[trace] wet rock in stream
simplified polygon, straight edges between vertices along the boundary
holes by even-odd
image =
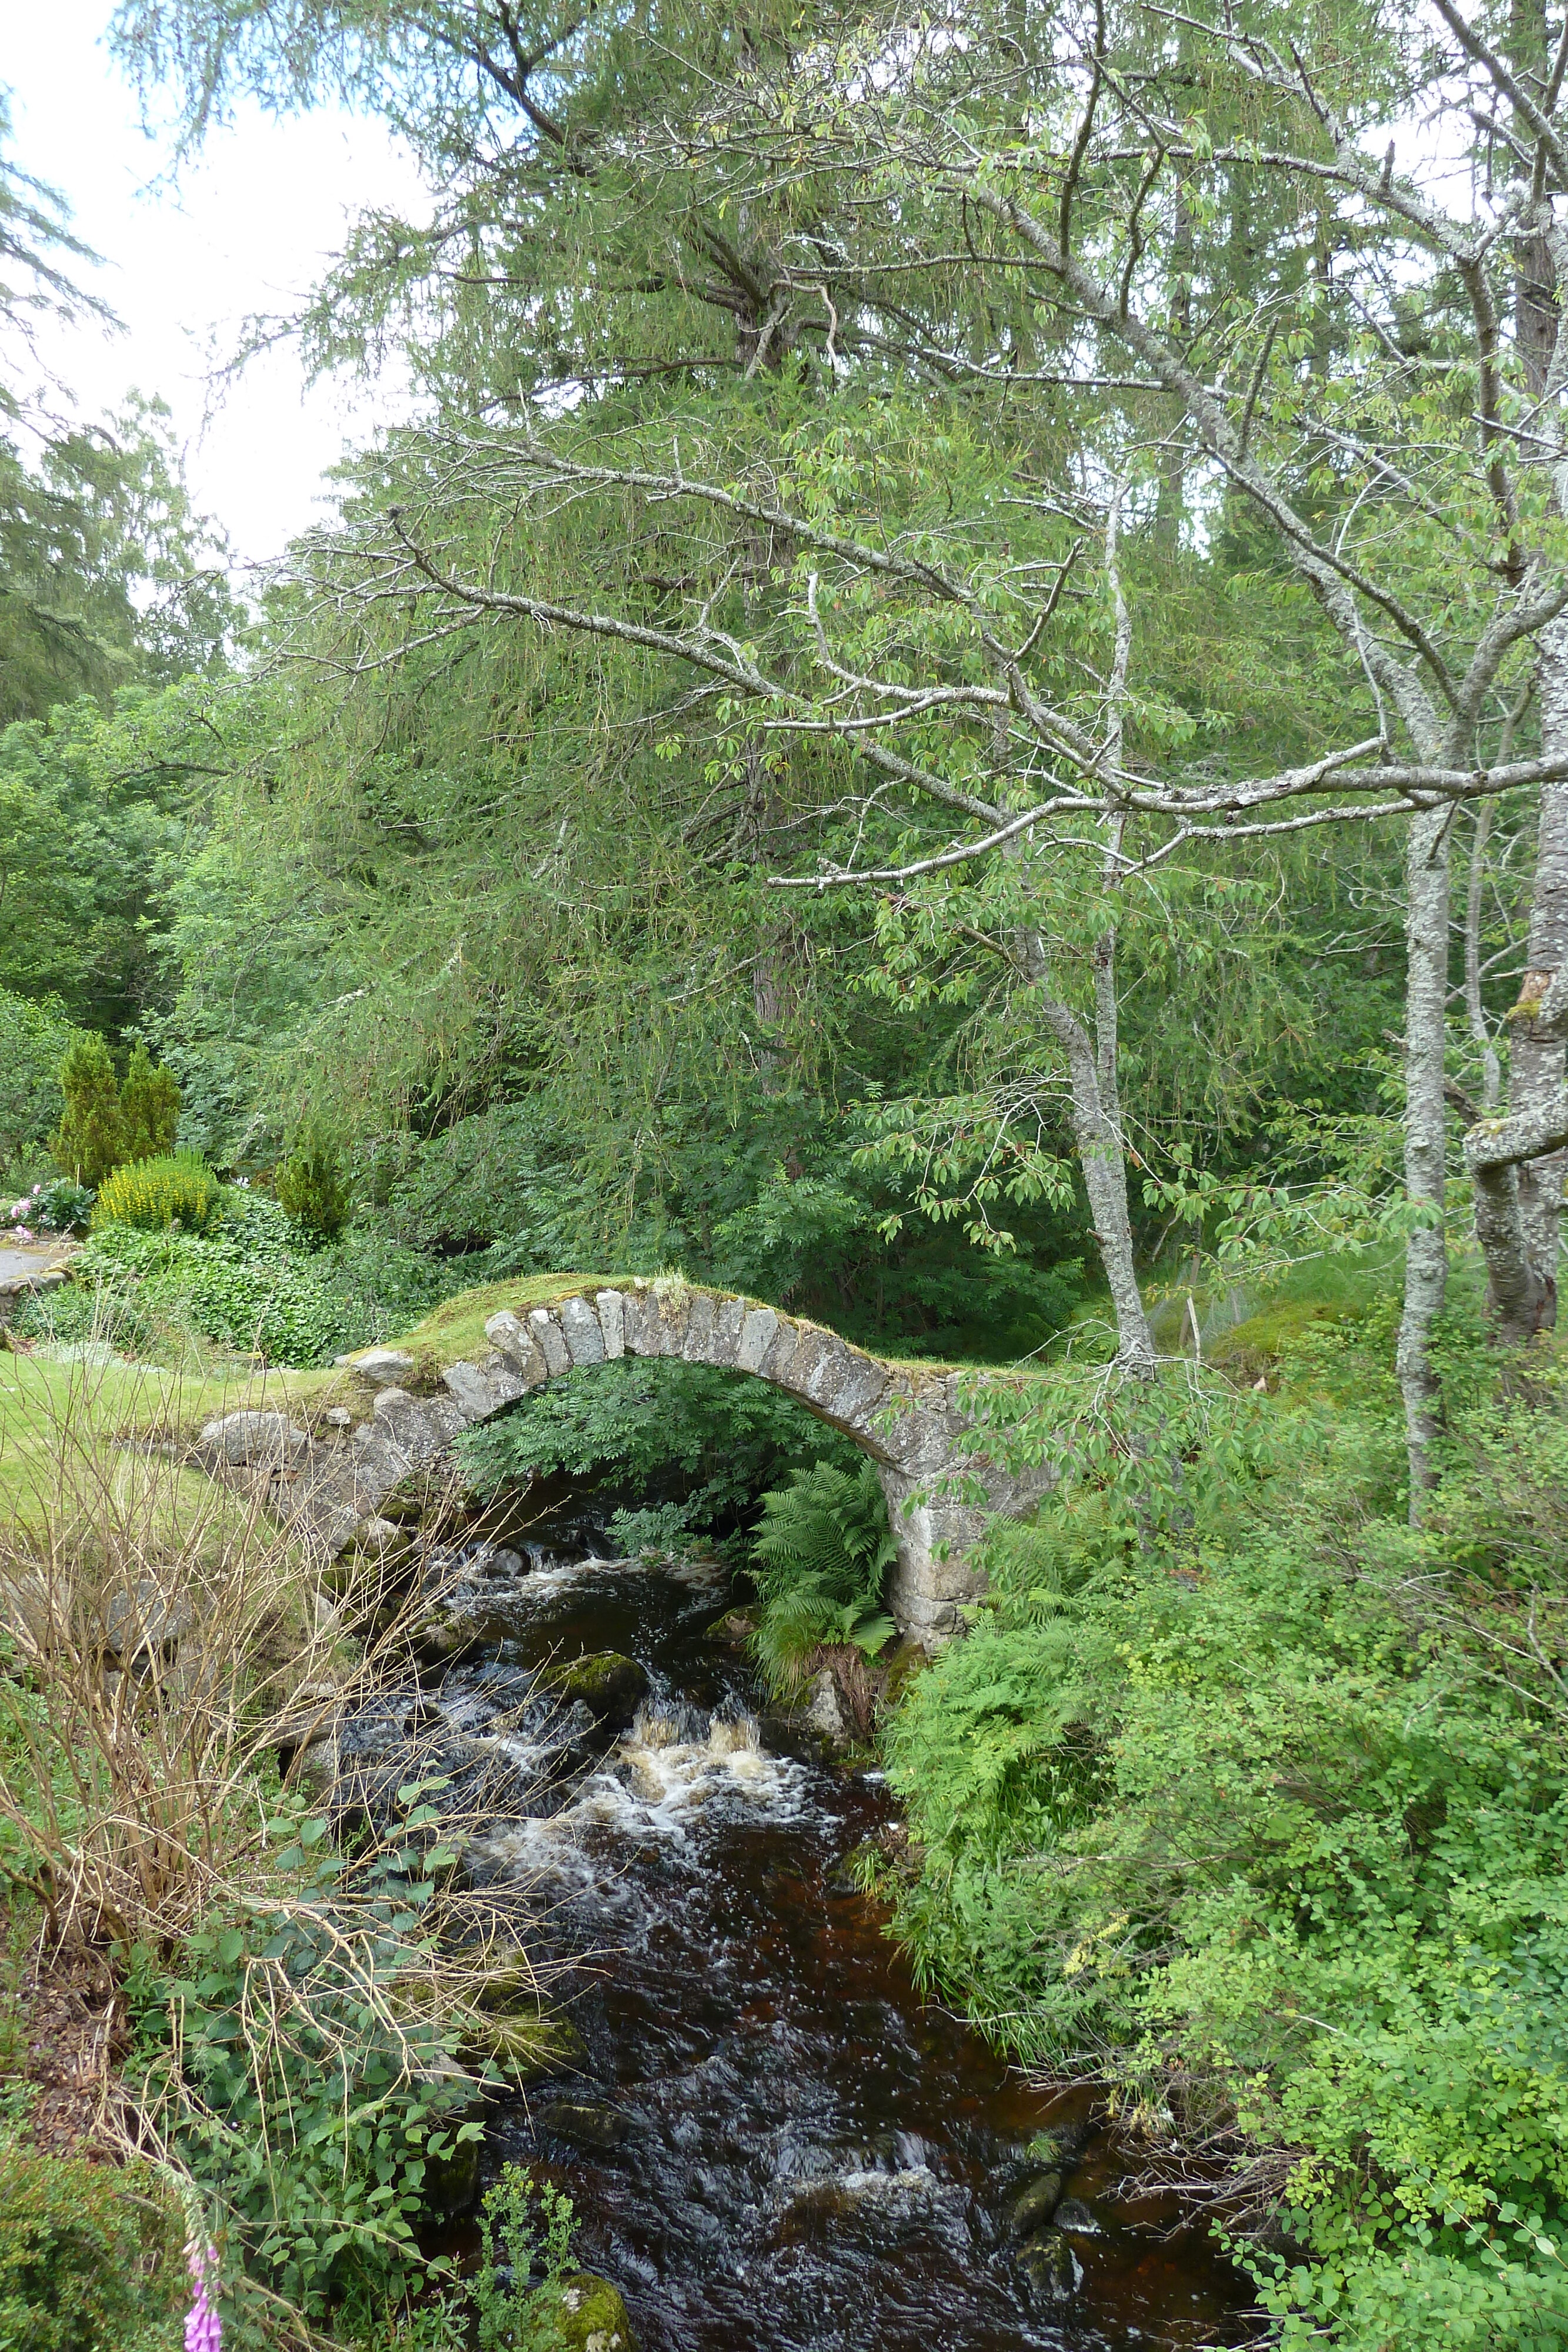
[[[1007,2225],[1009,2235],[1017,2240],[1028,2239],[1051,2221],[1061,2199],[1064,2179],[1059,2170],[1040,2174],[1025,2186],[1012,2200],[1008,2209]]]

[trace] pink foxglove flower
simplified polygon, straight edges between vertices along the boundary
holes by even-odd
[[[218,2267],[216,2251],[212,2245],[193,2241],[186,2247],[187,2261],[195,2291],[194,2302],[184,2322],[184,2352],[222,2352],[222,2324],[212,2297],[215,2289]]]

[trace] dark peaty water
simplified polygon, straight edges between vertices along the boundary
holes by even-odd
[[[511,2158],[565,2182],[580,2212],[579,2258],[622,2287],[644,2352],[1084,2352],[1101,2346],[1190,2347],[1242,2340],[1243,2284],[1195,2231],[1172,2232],[1175,2210],[1117,2197],[1127,2159],[1085,2095],[1054,2100],[1032,2090],[960,2023],[925,2000],[843,1866],[846,1854],[894,1818],[891,1796],[876,1773],[841,1771],[765,1715],[745,1661],[706,1637],[726,1590],[643,1566],[558,1561],[486,1589],[486,1612],[507,1640],[443,1683],[439,1704],[448,1722],[482,1734],[547,1658],[615,1648],[647,1666],[653,1686],[632,1730],[491,1824],[481,1855],[484,1874],[526,1884],[570,1969],[563,1985],[591,2054],[587,2067],[499,2110],[489,2131],[488,2168]],[[1030,2137],[1065,2124],[1074,2150],[1051,2259],[1022,2265],[1009,2207],[1041,2168]],[[527,1720],[511,1736],[527,1780],[549,1760],[529,1748]]]

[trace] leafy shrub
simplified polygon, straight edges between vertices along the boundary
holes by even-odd
[[[131,1160],[160,1158],[173,1151],[181,1107],[181,1091],[172,1072],[154,1066],[145,1048],[140,1043],[133,1046],[120,1096],[121,1148],[124,1158]]]
[[[67,1017],[57,1000],[33,1001],[0,988],[0,1166],[19,1160],[43,1145],[59,1113],[59,1070],[63,1059],[85,1036]]]
[[[184,2302],[184,2273],[179,2258],[180,2231],[170,2201],[151,2175],[38,2154],[0,2140],[0,2345],[11,2352],[172,2352],[179,2338],[172,2315]]]
[[[49,1231],[67,1233],[88,1225],[95,1199],[92,1188],[77,1183],[66,1177],[57,1177],[36,1188],[37,1213],[41,1224]]]
[[[74,1037],[59,1066],[58,1082],[66,1102],[58,1127],[50,1139],[50,1149],[59,1167],[79,1182],[96,1187],[122,1157],[120,1090],[105,1039],[90,1032]]]
[[[11,1325],[19,1335],[67,1348],[105,1342],[121,1356],[146,1354],[155,1343],[155,1322],[123,1280],[94,1280],[89,1276],[50,1290],[31,1293],[18,1301]]]
[[[783,1690],[799,1689],[819,1645],[849,1643],[874,1656],[896,1629],[881,1606],[883,1583],[896,1554],[885,1502],[873,1463],[862,1459],[852,1474],[823,1462],[794,1473],[789,1487],[766,1494],[753,1547],[753,1576],[761,1607],[754,1643],[768,1679]]]
[[[538,2192],[538,2220],[533,2215],[534,2184],[527,2172],[508,2163],[482,2202],[480,2224],[482,2254],[480,2265],[468,2284],[480,2352],[565,2352],[566,2341],[556,2316],[570,2268],[574,2216],[570,2199],[549,2182]]]
[[[123,1089],[116,1079],[106,1042],[96,1034],[78,1034],[59,1064],[58,1082],[66,1101],[59,1124],[48,1145],[58,1165],[78,1183],[98,1187],[113,1169],[127,1161],[162,1157],[173,1151],[180,1106],[179,1088],[171,1073],[155,1068],[142,1045],[133,1048]]]
[[[99,1186],[92,1218],[94,1231],[115,1223],[152,1233],[176,1229],[194,1234],[204,1234],[222,1213],[222,1188],[211,1171],[192,1155],[172,1155],[131,1160],[115,1168]]]
[[[226,1224],[206,1237],[171,1230],[153,1234],[118,1224],[99,1228],[74,1265],[76,1280],[129,1295],[142,1312],[186,1323],[215,1343],[245,1352],[258,1350],[271,1362],[303,1366],[328,1360],[378,1335],[374,1311],[338,1290],[328,1269],[298,1258],[274,1241],[248,1245],[230,1234]]]
[[[348,1223],[351,1207],[350,1194],[341,1171],[340,1150],[336,1139],[319,1125],[305,1128],[275,1173],[276,1197],[298,1228],[320,1244],[337,1240]]]
[[[1166,1389],[1134,1411],[1096,1402],[1118,1425],[1069,1454],[1052,1412],[1057,1458],[1081,1462],[1030,1526],[998,1528],[989,1542],[993,1607],[907,1691],[889,1756],[924,1861],[898,1895],[898,1924],[925,1981],[941,1984],[1030,2065],[1098,2058],[1130,2111],[1229,2138],[1242,2200],[1274,2207],[1292,2259],[1243,2240],[1239,2249],[1291,2352],[1327,2339],[1357,2352],[1422,2352],[1437,2341],[1545,2345],[1568,2331],[1568,2128],[1561,2057],[1568,2040],[1568,1954],[1559,1875],[1568,1821],[1568,1717],[1557,1664],[1568,1644],[1568,1423],[1562,1383],[1543,1362],[1534,1398],[1494,1401],[1479,1349],[1453,1368],[1447,1474],[1418,1531],[1406,1525],[1398,1404],[1382,1360],[1350,1335],[1319,1337],[1283,1403],[1210,1393],[1189,1412]]]
[[[384,1848],[359,1873],[351,1908],[341,1897],[342,1859],[332,1851],[324,1820],[286,1813],[271,1825],[279,1872],[295,1877],[296,1899],[209,1921],[184,1941],[171,1972],[146,1948],[132,1953],[127,1990],[137,2042],[130,2071],[139,2097],[221,2217],[232,2260],[224,2282],[223,2314],[249,2343],[275,2341],[264,2297],[277,2296],[311,2321],[344,2305],[350,2315],[378,2313],[431,2273],[417,2239],[429,2170],[482,2136],[480,2123],[464,2117],[475,2092],[441,2029],[398,1990],[399,1979],[430,1969],[434,1946],[421,1924],[453,1850],[433,1842],[434,1809],[415,1803],[402,1823],[409,1843]]]

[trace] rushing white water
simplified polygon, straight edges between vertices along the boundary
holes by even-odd
[[[508,1822],[483,1843],[477,1856],[486,1867],[507,1876],[557,1876],[613,1902],[626,1866],[627,1852],[656,1842],[679,1847],[689,1841],[697,1823],[721,1811],[783,1825],[821,1811],[803,1765],[765,1750],[755,1717],[706,1716],[655,1699],[639,1709],[631,1730],[559,1811],[539,1817]]]

